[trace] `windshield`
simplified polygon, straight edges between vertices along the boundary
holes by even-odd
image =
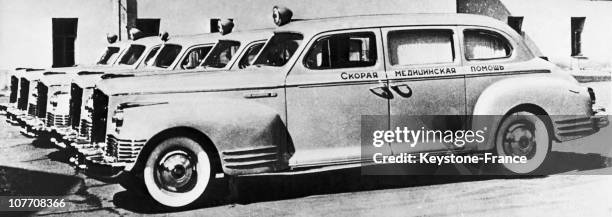
[[[140,57],[143,53],[146,48],[144,45],[142,45],[132,44],[122,57],[119,63],[121,64],[128,65],[133,65]]]
[[[284,66],[296,51],[300,44],[303,39],[303,35],[296,33],[276,33],[269,41],[263,49],[257,59],[255,60],[254,65],[279,66]]]
[[[120,47],[107,47],[107,48],[100,58],[97,64],[103,65],[107,65],[109,64],[109,60],[113,60],[117,56],[120,49],[118,48]]]
[[[179,54],[182,48],[180,45],[170,44],[165,44],[161,50],[155,61],[155,62],[154,66],[162,68],[166,68],[170,67]]]
[[[238,49],[240,45],[240,42],[234,41],[224,40],[220,40],[203,62],[203,66],[217,68],[222,68],[226,66],[235,54]]]

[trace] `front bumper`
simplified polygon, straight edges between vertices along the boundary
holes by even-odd
[[[13,107],[7,107],[6,112],[7,119],[6,121],[11,124],[14,125],[19,125],[19,121],[22,116],[26,115],[28,114],[24,111]]]
[[[119,177],[124,171],[127,165],[126,163],[121,163],[117,162],[111,157],[105,155],[106,151],[105,144],[92,144],[87,140],[77,139],[71,143],[66,147],[72,156],[69,160],[77,170],[83,171],[87,174],[96,177],[111,179]]]

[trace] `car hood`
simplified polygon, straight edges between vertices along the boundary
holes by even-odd
[[[136,69],[138,70],[130,69],[106,70],[99,74],[93,74],[81,75],[73,77],[73,82],[83,88],[93,87],[101,80],[105,78],[129,77],[150,76],[169,74],[194,73],[207,73],[213,71],[219,71],[224,69],[209,68],[211,69],[200,69],[178,70],[172,70],[160,68],[146,68],[142,69]]]
[[[220,71],[201,71],[145,76],[141,76],[106,79],[98,83],[98,88],[108,95],[154,94],[169,93],[200,92],[247,89],[256,88],[276,87],[283,85],[285,74],[281,68],[271,67],[254,67],[242,70]]]
[[[91,67],[80,67],[64,68],[64,70],[59,70],[63,68],[56,68],[52,70],[47,71],[38,75],[42,83],[48,86],[55,85],[69,85],[72,80],[79,77],[100,77],[102,74],[117,71],[125,71],[134,70],[129,66],[118,66],[108,67],[95,66]]]

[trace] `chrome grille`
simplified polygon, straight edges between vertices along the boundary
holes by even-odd
[[[28,109],[29,89],[30,83],[27,79],[23,78],[21,78],[20,81],[18,104],[18,109],[25,111]]]
[[[105,140],[108,108],[108,102],[109,98],[103,92],[98,89],[95,89],[92,96],[93,102],[92,122],[91,137],[92,142],[96,143],[97,142],[104,142]]]
[[[124,162],[128,163],[135,162],[138,155],[144,146],[146,140],[136,140],[138,141],[130,140],[121,140],[116,138],[112,135],[107,135],[107,148],[106,152],[108,156],[116,157],[117,162]]]
[[[74,130],[78,130],[79,128],[79,122],[81,119],[81,113],[82,101],[83,89],[76,84],[77,83],[72,83],[71,86],[71,91],[69,114],[70,120],[70,124]]]
[[[31,103],[30,103],[27,110],[29,115],[34,116],[37,114],[36,111],[36,105],[35,105]]]
[[[46,125],[49,127],[53,126],[54,121],[55,119],[54,120],[54,115],[52,113],[48,112],[47,115]]]
[[[38,82],[37,86],[36,111],[36,116],[40,118],[44,118],[47,113],[47,107],[48,91],[48,87],[44,84],[42,82]]]
[[[79,136],[88,139],[86,140],[90,140],[91,138],[91,130],[92,126],[91,122],[84,119],[82,119],[80,123],[79,134]]]
[[[11,76],[10,85],[10,94],[9,103],[13,103],[17,102],[18,91],[19,87],[18,88],[19,81],[17,77],[15,76]]]

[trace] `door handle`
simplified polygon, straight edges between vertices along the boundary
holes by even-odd
[[[259,98],[272,97],[276,97],[277,95],[277,93],[273,92],[267,92],[263,93],[248,93],[244,94],[244,98]]]
[[[391,86],[391,90],[392,89],[396,92],[401,96],[407,98],[412,96],[412,90],[408,85],[404,84],[400,85]]]
[[[392,99],[393,98],[393,94],[392,93],[389,89],[388,86],[384,85],[386,86],[373,87],[369,89],[372,93],[380,97],[388,99]]]

